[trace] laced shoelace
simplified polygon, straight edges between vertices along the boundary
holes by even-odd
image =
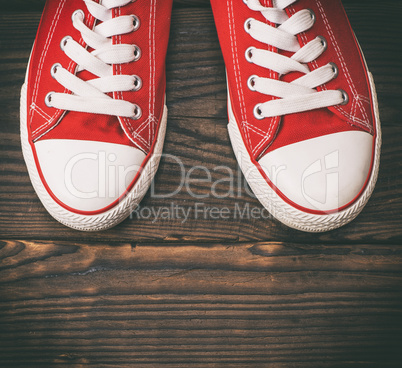
[[[274,0],[272,9],[262,6],[258,0],[242,0],[252,11],[259,11],[270,22],[279,26],[274,27],[253,18],[247,19],[244,25],[245,30],[253,39],[282,50],[294,53],[290,57],[266,50],[250,47],[246,50],[245,57],[250,62],[278,73],[282,76],[291,72],[302,72],[303,76],[289,83],[279,80],[254,75],[250,76],[247,83],[250,90],[279,98],[266,102],[257,104],[254,108],[254,115],[257,119],[261,119],[312,110],[327,107],[346,104],[349,100],[346,92],[342,90],[326,90],[318,92],[315,88],[324,84],[337,77],[338,71],[336,64],[330,63],[313,71],[309,70],[307,63],[314,61],[327,49],[325,37],[319,36],[302,47],[298,43],[297,35],[311,28],[315,22],[315,14],[309,9],[302,10],[289,17],[284,9],[298,0]]]
[[[141,118],[142,112],[139,106],[128,101],[115,99],[111,97],[106,93],[132,91],[138,91],[142,86],[142,81],[140,77],[135,75],[113,75],[113,64],[121,64],[137,61],[141,56],[141,51],[138,46],[125,44],[112,44],[112,37],[130,33],[136,31],[140,26],[140,21],[136,15],[126,15],[113,18],[112,13],[114,8],[125,6],[134,0],[103,0],[100,5],[91,0],[83,0],[88,10],[94,18],[101,22],[91,30],[84,24],[84,11],[78,10],[72,14],[72,25],[78,30],[87,46],[94,50],[90,52],[69,36],[63,37],[60,46],[67,56],[78,65],[76,73],[86,70],[98,77],[91,80],[85,81],[70,72],[58,63],[54,64],[51,69],[51,75],[64,87],[73,94],[50,92],[46,95],[45,102],[47,106],[69,111],[75,111],[111,115],[136,119]]]

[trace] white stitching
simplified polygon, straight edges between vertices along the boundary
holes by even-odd
[[[248,126],[253,127],[253,131],[258,134],[262,137],[266,138],[267,132],[259,128],[258,126],[248,122],[243,123]]]
[[[135,130],[134,128],[129,120],[125,119],[125,124],[129,130],[133,139],[137,139],[143,144],[145,149],[150,149],[151,133],[152,126],[147,124],[154,118],[151,112],[153,108],[151,103],[154,103],[155,77],[153,70],[156,70],[156,66],[153,66],[154,62],[156,65],[155,56],[155,27],[152,25],[156,23],[155,19],[156,9],[156,0],[151,0],[150,10],[149,31],[149,51],[150,69],[149,79],[150,83],[149,92],[149,107],[148,105],[149,114],[148,118],[139,126]],[[148,125],[148,141],[140,135],[147,127]]]
[[[364,121],[355,116],[353,116],[342,109],[338,106],[334,106],[335,109],[340,113],[347,119],[359,123],[364,126],[367,126],[367,122]],[[303,33],[300,33],[300,37],[302,38],[303,45],[306,45],[308,41],[304,31]],[[315,60],[310,63],[315,67],[316,70],[319,67],[317,61]],[[293,7],[289,7],[289,11],[294,15],[295,11]],[[364,97],[367,103],[370,103],[370,100],[366,97]],[[323,85],[322,88],[323,90],[327,90],[327,89],[326,85]]]
[[[52,125],[56,119],[60,115],[61,109],[56,109],[55,113],[50,117],[49,115],[48,121],[40,126],[32,132],[32,135],[35,141],[41,137],[55,127],[57,124],[49,129],[48,130],[49,125]],[[73,72],[73,67],[75,63],[74,61],[70,60],[70,61],[67,68],[68,71]],[[79,41],[79,44],[84,45],[84,41],[82,37],[81,37]],[[65,88],[64,89],[63,93],[67,93],[69,89]],[[40,107],[35,104],[35,105],[39,110],[39,108]],[[59,117],[61,118],[65,115],[63,114]],[[33,119],[33,117],[30,118]]]
[[[39,82],[43,68],[44,61],[50,45],[52,39],[55,31],[56,25],[60,17],[62,9],[66,0],[63,0],[59,5],[57,9],[50,28],[50,32],[48,33],[45,45],[39,62],[38,71],[35,81],[32,100],[34,102],[36,102],[36,100],[39,88],[38,89]],[[30,123],[32,123],[32,116],[31,119]]]
[[[253,150],[252,153],[255,154],[259,149],[265,145],[267,141],[271,138],[274,127],[278,124],[276,124],[280,117],[274,117],[269,119],[270,126],[267,132],[264,132],[264,137],[259,143]],[[269,71],[269,78],[271,79],[275,79],[277,73],[273,72],[270,68]],[[267,50],[270,51],[274,51],[274,47],[270,45],[267,45]],[[264,23],[269,24],[268,20],[266,18]],[[253,127],[259,129],[254,124]],[[267,6],[266,2],[264,2],[264,5]],[[257,133],[255,130],[253,131]]]
[[[149,47],[149,57],[151,60],[152,48],[151,43],[152,31],[151,27],[152,17],[152,12],[150,9],[149,28],[149,41],[148,39]],[[148,110],[150,114],[151,112],[151,91],[152,69],[152,65],[150,61],[149,66],[149,79],[150,83],[149,96],[149,105]]]
[[[153,23],[151,26],[153,31],[152,36],[152,41],[153,51],[152,56],[151,58],[153,67],[152,80],[152,109],[150,112],[149,136],[149,138],[148,142],[152,141],[151,140],[151,137],[153,134],[152,130],[153,126],[152,122],[154,118],[155,109],[156,89],[155,83],[156,65],[156,45],[155,41],[156,37],[156,0],[154,0],[153,5]]]
[[[35,103],[33,101],[32,104],[30,106],[31,109],[36,110],[38,110],[36,111],[45,118],[47,119],[51,119],[53,118],[49,115]]]
[[[240,105],[240,110],[242,117],[242,121],[241,123],[243,127],[247,122],[246,111],[243,92],[242,89],[240,71],[240,66],[238,56],[237,44],[235,32],[235,26],[233,4],[233,0],[227,0],[228,13],[229,27],[229,32],[231,43],[232,56],[234,61],[234,70],[238,96]],[[246,126],[245,132],[246,138],[250,147],[251,147],[251,141],[247,127]]]
[[[39,88],[39,83],[42,74],[44,62],[49,49],[50,45],[52,39],[63,8],[66,0],[62,0],[57,9],[50,28],[46,41],[45,46],[41,55],[38,68],[38,72],[36,76],[33,92],[32,103],[36,104]],[[44,129],[53,122],[56,116],[57,112],[56,112],[51,119],[44,124],[41,125],[32,132],[33,137],[37,131]],[[33,121],[34,114],[31,114],[29,124],[31,125]]]
[[[150,120],[151,120],[151,117],[148,117],[136,130],[132,130],[132,135],[137,138],[143,143],[146,148],[150,148],[150,144],[140,135],[142,131],[146,129]]]
[[[355,86],[351,77],[348,69],[340,49],[327,18],[320,1],[316,0],[317,5],[320,12],[323,18],[324,23],[333,44],[342,68],[344,71],[347,82],[353,94],[354,100],[358,94]],[[363,125],[370,129],[370,121],[363,106],[360,102],[360,100],[357,100],[357,104],[359,105],[359,109],[364,119]],[[346,111],[337,106],[338,107],[334,107],[339,111],[343,110],[347,115]],[[351,115],[352,121],[357,120],[357,117]]]
[[[264,132],[260,130],[254,125],[247,123],[246,124],[248,129],[249,129],[263,138],[261,139],[263,140],[267,138],[266,132]],[[254,151],[253,152],[254,154]]]
[[[128,129],[128,134],[132,139],[129,140],[135,139],[139,140],[144,146],[145,149],[149,148],[149,144],[147,143],[145,139],[143,139],[139,134],[138,129],[137,127],[137,132],[133,127],[129,118],[123,117],[122,120],[124,124],[123,128],[125,131],[124,126]],[[122,91],[117,91],[115,96],[119,98],[123,100],[124,96]],[[118,64],[114,66],[118,69],[118,72],[121,76],[122,72],[122,64]],[[116,39],[117,43],[120,44],[122,43],[122,39],[121,35],[118,35]],[[118,12],[117,16],[121,16],[121,8],[119,8],[114,10],[115,12],[119,11]],[[132,141],[135,144],[141,145],[137,142]],[[140,127],[144,124],[146,123],[146,121],[142,123]]]

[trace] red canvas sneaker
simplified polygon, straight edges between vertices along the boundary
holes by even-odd
[[[166,129],[167,111],[165,104],[165,60],[169,31],[172,0],[47,0],[31,56],[21,95],[21,137],[24,156],[32,183],[42,203],[54,218],[66,225],[76,229],[89,231],[106,229],[122,221],[138,204],[148,189],[159,164]]]
[[[378,107],[373,80],[340,1],[332,0],[211,0],[213,10],[227,72],[228,94],[229,135],[240,166],[250,186],[259,200],[275,217],[288,226],[304,231],[317,232],[338,228],[354,219],[362,209],[372,193],[377,178],[381,143]]]

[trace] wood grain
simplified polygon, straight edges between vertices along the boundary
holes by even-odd
[[[13,37],[3,37],[0,60],[3,70],[1,74],[0,107],[3,111],[0,128],[2,142],[0,156],[2,171],[0,182],[0,234],[7,238],[58,239],[71,238],[91,241],[110,240],[116,241],[187,240],[201,241],[270,240],[308,242],[327,241],[368,242],[377,241],[394,243],[400,241],[402,233],[402,206],[400,165],[402,154],[400,140],[402,128],[398,122],[402,95],[399,86],[402,82],[398,67],[400,63],[395,57],[393,43],[385,41],[385,36],[379,36],[380,27],[373,20],[386,14],[390,17],[386,34],[401,34],[397,21],[393,22],[389,2],[379,9],[368,4],[363,8],[350,0],[349,14],[377,83],[383,128],[383,147],[379,180],[373,196],[361,215],[349,225],[337,231],[317,236],[294,231],[270,218],[235,218],[235,209],[261,211],[262,207],[256,199],[250,196],[240,173],[230,145],[226,128],[226,90],[224,66],[210,9],[174,9],[167,65],[169,120],[163,159],[155,181],[155,192],[160,195],[179,191],[169,198],[156,198],[149,193],[140,206],[157,210],[178,206],[190,212],[190,218],[182,224],[182,219],[162,219],[133,217],[115,228],[101,233],[78,233],[59,224],[50,217],[36,196],[30,183],[20,149],[18,120],[19,90],[24,78],[26,63],[39,19],[39,13],[22,13],[1,16],[0,32]],[[196,216],[196,204],[200,207],[231,211],[229,218],[214,220],[207,212],[207,218]],[[213,185],[222,199],[212,195],[211,190]],[[211,173],[211,180],[207,178],[205,169]],[[180,185],[190,182],[189,189]],[[183,175],[188,177],[185,181],[180,180]],[[233,193],[228,192],[232,183]],[[394,7],[401,9],[400,3]]]
[[[54,242],[7,241],[2,243],[0,277],[0,360],[7,367],[16,361],[33,366],[150,366],[251,367],[262,366],[285,367],[373,367],[377,364],[382,367],[396,367],[401,358],[400,342],[402,294],[401,285],[401,246],[325,246],[276,243],[210,244],[151,244],[91,244]]]
[[[356,220],[341,229],[323,234],[306,234],[287,228],[271,218],[241,215],[238,210],[262,211],[259,202],[248,193],[234,157],[227,133],[225,69],[208,0],[175,0],[167,64],[167,101],[169,109],[168,129],[163,158],[155,180],[155,191],[160,197],[179,189],[172,197],[159,198],[149,192],[136,213],[114,229],[97,233],[80,233],[59,224],[47,214],[34,192],[23,160],[19,138],[19,93],[44,0],[0,0],[0,227],[0,367],[71,367],[256,368],[323,368],[327,367],[400,368],[402,364],[402,209],[401,140],[402,58],[397,47],[402,35],[399,18],[402,11],[402,4],[391,0],[377,1],[343,0],[344,4],[376,82],[383,130],[383,144],[379,180],[372,198]],[[144,209],[174,213],[174,205],[190,211],[187,221],[177,216],[156,219]],[[223,210],[228,216],[214,219],[214,212],[197,212],[195,208]],[[178,186],[183,172],[190,189]],[[205,169],[211,173],[211,180],[207,180]],[[220,197],[210,195],[213,189]]]

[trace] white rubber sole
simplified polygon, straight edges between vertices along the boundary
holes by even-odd
[[[133,210],[137,207],[149,188],[158,168],[163,148],[167,121],[167,108],[165,104],[154,151],[144,167],[140,176],[128,194],[114,207],[100,214],[94,215],[82,215],[69,211],[53,200],[44,186],[37,170],[31,146],[29,140],[27,126],[27,88],[25,82],[21,90],[20,111],[20,125],[22,150],[32,184],[39,198],[46,209],[56,220],[65,225],[72,228],[83,231],[96,231],[108,229],[118,224],[128,217]]]
[[[381,145],[381,130],[377,98],[373,79],[371,73],[368,73],[372,92],[375,113],[376,137],[374,159],[373,165],[369,180],[364,190],[357,201],[352,205],[345,209],[335,213],[319,215],[306,212],[300,210],[291,205],[280,197],[270,186],[251,160],[242,138],[238,125],[233,116],[229,93],[228,96],[229,122],[228,127],[231,143],[241,170],[247,179],[250,187],[263,206],[277,219],[284,224],[295,229],[307,232],[324,232],[338,228],[350,222],[360,213],[372,194],[378,177]]]

